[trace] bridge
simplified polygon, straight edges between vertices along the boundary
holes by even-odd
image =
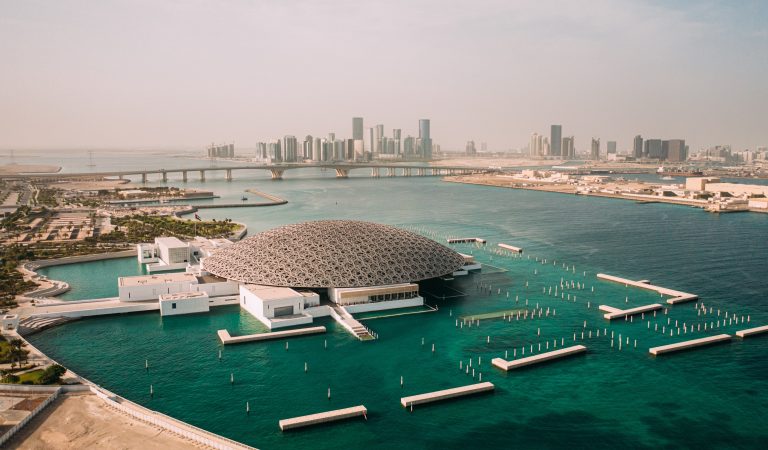
[[[95,172],[35,174],[16,174],[0,175],[0,179],[9,180],[43,181],[84,180],[98,180],[110,177],[122,178],[140,175],[142,183],[146,183],[151,175],[159,176],[163,182],[167,182],[169,174],[181,174],[182,182],[187,182],[191,173],[196,174],[200,181],[205,181],[207,172],[224,172],[226,180],[232,181],[234,171],[253,170],[265,170],[270,172],[272,180],[282,180],[286,171],[291,170],[310,168],[317,168],[329,170],[334,170],[337,178],[348,178],[350,171],[357,169],[365,169],[370,170],[370,176],[376,178],[382,177],[409,176],[440,176],[498,172],[501,170],[485,168],[453,166],[428,166],[364,163],[320,164],[288,163],[290,164],[252,165],[168,169],[130,170]]]

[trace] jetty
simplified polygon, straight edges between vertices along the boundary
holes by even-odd
[[[666,302],[671,305],[696,300],[698,299],[698,295],[675,290],[662,287],[650,284],[649,280],[645,280],[635,281],[615,276],[600,273],[597,274],[597,278],[608,281],[611,281],[643,289],[655,291],[662,295],[666,295],[672,297],[666,300]]]
[[[583,353],[587,351],[587,347],[583,345],[576,345],[569,347],[560,349],[540,354],[519,359],[511,361],[504,360],[503,358],[496,358],[492,359],[492,365],[505,371],[512,370],[531,365],[553,360],[577,354]]]
[[[718,343],[729,341],[731,340],[731,336],[727,334],[718,335],[702,338],[680,342],[673,344],[650,348],[649,353],[655,356],[663,354],[675,352]]]
[[[282,331],[261,333],[239,336],[231,336],[227,329],[217,331],[218,339],[225,345],[256,341],[263,341],[312,334],[322,333],[326,332],[326,328],[323,326],[317,326],[313,327],[309,327]]]
[[[310,426],[325,423],[343,420],[351,418],[363,416],[367,421],[367,408],[363,405],[351,407],[297,417],[285,419],[279,421],[279,428],[283,431]]]
[[[401,398],[400,402],[403,407],[407,407],[441,401],[469,395],[492,391],[496,388],[491,382],[483,382],[475,384],[416,395]]]
[[[520,254],[524,253],[523,252],[523,249],[519,247],[512,246],[507,244],[500,243],[499,242],[498,247]]]
[[[487,240],[480,238],[475,237],[472,237],[468,238],[448,238],[447,240],[448,244],[469,243],[476,243],[485,244]]]
[[[652,311],[658,310],[664,307],[660,304],[651,304],[642,306],[624,310],[608,306],[609,305],[600,305],[598,309],[607,313],[602,316],[606,319],[611,320],[619,318],[623,318]]]
[[[740,330],[735,333],[739,338],[745,338],[751,336],[768,332],[768,325],[764,325],[766,326],[762,326],[748,329]]]

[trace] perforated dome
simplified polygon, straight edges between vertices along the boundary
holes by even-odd
[[[218,251],[204,260],[204,269],[217,276],[241,282],[275,286],[315,288],[340,287],[361,287],[414,282],[449,274],[464,266],[463,258],[453,250],[425,237],[392,226],[360,221],[338,220],[308,222],[283,226],[259,233]]]

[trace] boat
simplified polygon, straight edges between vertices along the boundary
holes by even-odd
[[[247,201],[248,199],[248,198],[244,196],[240,199],[243,201]]]
[[[673,180],[675,179],[671,176],[664,176],[660,178],[662,179],[660,180],[665,180],[670,181],[668,180]]]

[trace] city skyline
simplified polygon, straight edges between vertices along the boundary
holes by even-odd
[[[768,66],[764,56],[768,43],[768,5],[761,2],[678,3],[673,6],[641,1],[597,2],[589,9],[567,2],[543,5],[532,2],[484,2],[469,9],[459,2],[352,3],[332,1],[298,5],[284,2],[234,2],[225,9],[210,1],[191,3],[112,0],[98,3],[0,2],[4,9],[0,22],[0,55],[7,64],[0,76],[0,148],[198,148],[213,140],[254,144],[262,137],[295,134],[323,135],[329,130],[348,130],[349,116],[376,117],[379,123],[413,123],[423,116],[432,118],[432,136],[448,151],[462,151],[468,139],[487,141],[489,150],[523,149],[533,129],[547,135],[550,124],[562,124],[582,144],[594,135],[618,141],[618,152],[630,149],[633,135],[685,137],[692,150],[718,145],[755,149],[768,143],[760,112],[768,100],[768,88],[761,78]],[[317,70],[310,78],[302,67],[330,68],[331,61],[359,61],[360,70]],[[375,61],[391,61],[386,72],[366,70],[368,55]]]

